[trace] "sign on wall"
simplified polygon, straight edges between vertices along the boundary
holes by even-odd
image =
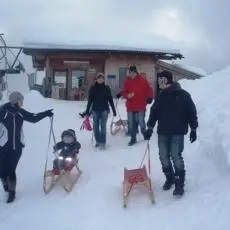
[[[107,79],[116,79],[116,75],[114,74],[109,74],[108,76],[107,74]]]

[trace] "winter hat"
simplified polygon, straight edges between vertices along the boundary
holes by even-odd
[[[98,73],[95,79],[96,80],[100,78],[103,78],[104,80],[104,74],[102,73]]]
[[[157,74],[157,78],[162,77],[166,78],[167,79],[167,83],[170,84],[173,82],[173,76],[171,72],[166,70],[163,71]]]
[[[68,129],[69,130],[64,130],[62,133],[61,138],[63,138],[65,136],[70,136],[74,138],[75,138],[75,134],[74,130]]]
[[[129,68],[129,72],[133,72],[138,73],[137,68],[135,65],[131,65]]]
[[[17,91],[12,92],[9,96],[9,100],[11,104],[17,104],[19,102],[24,100],[24,96],[19,92]]]
[[[76,137],[76,134],[74,130],[72,129],[68,129],[67,131],[73,134],[71,135],[74,137]]]

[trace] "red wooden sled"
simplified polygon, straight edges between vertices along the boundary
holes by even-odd
[[[145,154],[141,164],[142,166],[142,164],[147,153],[148,151],[149,159],[148,163],[149,169],[149,175],[148,175],[145,164],[142,168],[141,166],[139,168],[129,170],[125,168],[124,167],[124,172],[123,191],[123,206],[127,208],[128,198],[133,187],[137,185],[141,185],[145,187],[146,187],[147,190],[150,197],[151,202],[154,204],[155,202],[154,194],[150,177],[150,155],[149,144],[148,142]]]

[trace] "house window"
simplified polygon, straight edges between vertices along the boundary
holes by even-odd
[[[126,67],[123,67],[119,68],[119,88],[123,88],[124,86],[124,82],[127,76],[127,72],[128,68]]]
[[[86,71],[80,70],[73,70],[72,73],[72,88],[81,88],[83,86],[84,80],[86,76]]]
[[[62,88],[66,88],[67,86],[67,71],[62,71],[54,70],[54,82],[60,86]]]

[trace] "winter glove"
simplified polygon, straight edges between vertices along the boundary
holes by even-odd
[[[134,97],[134,93],[129,93],[127,96],[128,99],[130,99]]]
[[[79,117],[80,115],[83,119],[85,117],[86,113],[84,112],[80,113],[79,112]]]
[[[117,116],[116,111],[113,112],[113,113],[114,118],[115,117]]]
[[[121,93],[118,93],[116,96],[117,100],[118,99],[121,97]]]
[[[46,117],[51,117],[55,114],[52,112],[54,110],[52,109],[48,110],[47,110],[44,112]]]
[[[57,146],[55,144],[53,147],[53,152],[54,154],[57,150]]]
[[[153,102],[153,98],[148,98],[147,100],[147,104],[151,104]]]
[[[190,142],[192,143],[196,141],[197,137],[197,135],[196,130],[191,130],[190,135]]]
[[[150,140],[151,137],[153,133],[153,129],[149,128],[148,128],[145,133],[144,136],[145,141],[146,140]]]

